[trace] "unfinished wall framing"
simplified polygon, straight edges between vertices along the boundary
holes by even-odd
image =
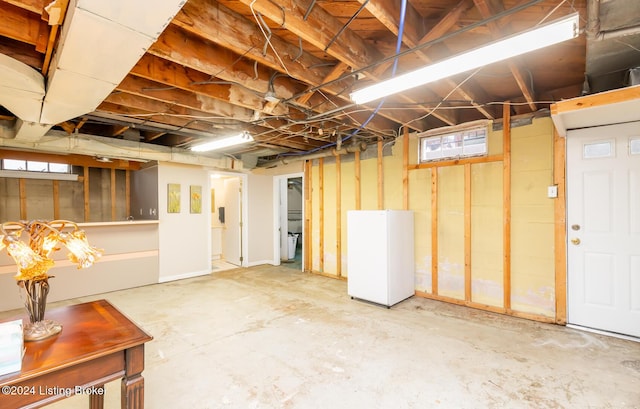
[[[563,323],[565,312],[563,254],[560,254],[563,237],[564,187],[564,156],[562,140],[555,135],[551,118],[533,118],[529,124],[512,127],[520,118],[510,118],[509,110],[505,108],[505,122],[488,131],[488,156],[418,164],[418,138],[407,132],[396,140],[391,154],[383,155],[383,146],[376,144],[376,157],[346,155],[337,160],[331,158],[307,163],[309,197],[310,253],[314,256],[306,270],[337,278],[347,277],[346,212],[353,209],[409,209],[414,211],[415,273],[416,295],[472,307],[541,321]],[[547,198],[547,185],[559,185],[560,198]]]
[[[128,163],[116,163],[120,161],[98,165],[93,159],[77,155],[56,155],[28,152],[2,151],[2,157],[16,159],[69,164],[75,167],[78,174],[77,181],[26,178],[15,178],[6,177],[0,178],[0,189],[3,204],[0,208],[0,220],[62,219],[86,222],[123,221],[130,215],[130,167]],[[137,163],[133,168],[138,169]]]

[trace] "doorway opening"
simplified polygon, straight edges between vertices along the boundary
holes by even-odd
[[[211,172],[209,182],[211,210],[210,226],[211,258],[211,272],[216,272],[244,266],[245,255],[243,250],[247,248],[244,244],[246,226],[243,225],[244,206],[243,187],[245,183],[243,175],[220,172]]]
[[[276,179],[276,184],[278,191],[279,204],[276,208],[278,213],[276,220],[279,220],[279,225],[277,230],[279,234],[279,239],[275,242],[279,244],[279,258],[281,266],[299,270],[303,270],[303,244],[305,237],[303,236],[304,224],[304,212],[303,205],[304,190],[302,174],[294,174],[290,175],[285,175]]]

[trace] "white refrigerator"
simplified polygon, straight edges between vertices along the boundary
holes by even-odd
[[[413,212],[406,210],[355,210],[347,212],[347,257],[348,295],[354,298],[368,301],[389,307],[415,294],[415,277]]]

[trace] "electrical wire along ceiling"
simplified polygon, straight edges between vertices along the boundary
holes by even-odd
[[[175,0],[166,2],[113,0],[108,2],[77,1],[0,0],[0,89],[0,117],[4,146],[45,146],[52,137],[68,135],[101,136],[100,141],[121,150],[136,143],[146,149],[199,150],[198,155],[217,157],[228,155],[257,167],[332,149],[351,149],[380,141],[391,142],[405,131],[424,131],[480,119],[499,120],[507,103],[513,115],[544,112],[552,102],[581,95],[593,88],[587,73],[587,42],[598,41],[598,22],[604,10],[597,1],[435,0],[371,0],[349,1],[286,0]],[[548,24],[576,13],[575,34],[556,44],[461,71],[448,73],[433,81],[369,101],[355,103],[352,93]],[[623,74],[640,63],[625,47],[626,63],[615,66],[622,80],[609,84],[609,88],[625,86]],[[218,143],[215,150],[202,151],[204,145],[219,140],[238,140],[241,144]],[[618,40],[636,48],[634,28]],[[640,21],[630,20],[619,22],[627,28],[640,25]],[[633,1],[616,0],[625,7],[637,8]]]

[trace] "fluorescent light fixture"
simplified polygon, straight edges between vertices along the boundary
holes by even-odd
[[[219,139],[206,143],[198,145],[191,147],[191,151],[201,152],[214,150],[250,142],[254,140],[252,136],[247,132],[243,132],[239,134],[229,137]]]
[[[515,35],[506,38],[407,73],[397,76],[351,93],[351,99],[358,104],[362,104],[419,86],[503,60],[574,38],[579,34],[579,17],[577,12],[568,16]]]

